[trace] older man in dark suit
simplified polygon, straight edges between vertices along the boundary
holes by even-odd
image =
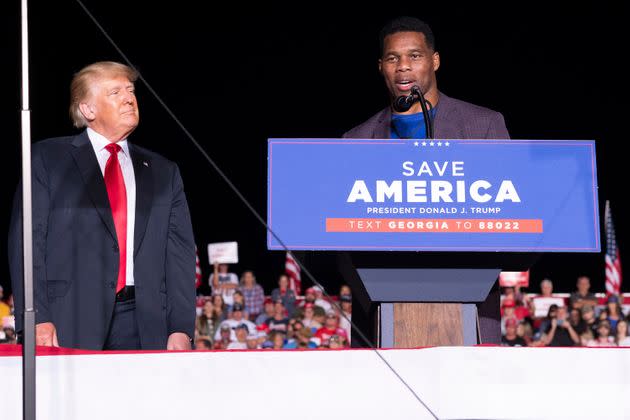
[[[428,111],[434,126],[434,138],[439,139],[508,139],[509,135],[502,115],[489,109],[449,97],[438,90],[436,76],[436,72],[440,66],[440,55],[435,49],[435,40],[431,29],[427,24],[418,19],[410,17],[401,17],[391,21],[381,30],[380,37],[381,57],[377,65],[390,94],[391,104],[363,123],[344,134],[344,138],[371,138],[384,139],[391,138],[424,139],[427,132],[420,102],[414,102],[409,110],[397,112],[394,105],[397,98],[410,95],[414,86],[419,87],[425,98],[430,104]],[[500,331],[499,295],[498,284],[495,284],[486,301],[478,305],[482,341],[500,343],[501,336]]]
[[[177,165],[157,154],[127,142],[140,120],[134,84],[138,74],[130,67],[114,62],[100,62],[84,67],[72,80],[70,113],[76,128],[87,128],[78,135],[45,140],[35,144],[32,151],[33,205],[33,257],[37,344],[88,349],[189,349],[195,321],[195,249],[189,211]],[[22,263],[21,194],[17,193],[14,205],[9,237],[11,275],[16,298],[16,318],[20,330],[23,310]]]

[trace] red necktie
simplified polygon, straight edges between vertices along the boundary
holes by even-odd
[[[127,218],[127,200],[125,184],[118,158],[118,152],[122,149],[119,145],[111,142],[106,148],[110,154],[106,164],[104,178],[111,208],[118,242],[119,254],[119,266],[116,290],[117,293],[125,287],[126,283],[126,256]]]

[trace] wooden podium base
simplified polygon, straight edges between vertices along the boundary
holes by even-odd
[[[393,348],[408,348],[428,346],[459,346],[464,345],[464,322],[462,318],[463,310],[461,303],[393,303]]]

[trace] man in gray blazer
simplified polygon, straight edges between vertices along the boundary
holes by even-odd
[[[434,126],[434,139],[508,139],[509,135],[502,115],[489,109],[449,97],[438,90],[436,76],[436,72],[440,66],[440,55],[435,49],[435,40],[432,31],[428,25],[419,19],[410,17],[401,17],[390,21],[380,32],[380,45],[381,57],[377,65],[390,94],[390,105],[373,116],[365,122],[345,133],[344,138],[374,138],[378,139],[399,138],[409,138],[422,139],[426,137],[426,129],[420,102],[415,102],[408,111],[398,112],[394,111],[394,102],[398,97],[410,95],[414,86],[419,87],[425,98],[431,105],[430,113]],[[500,314],[498,285],[495,284],[486,301],[478,305],[482,342],[500,343]]]
[[[389,91],[392,104],[379,112],[368,120],[344,134],[345,138],[424,138],[425,128],[420,103],[416,101],[407,112],[397,112],[393,110],[393,102],[400,96],[409,95],[414,85],[419,87],[427,101],[431,103],[435,138],[442,139],[505,139],[509,137],[503,117],[500,113],[446,96],[437,89],[436,72],[440,66],[440,55],[435,49],[434,36],[429,26],[418,19],[409,17],[401,17],[389,22],[382,30],[380,35],[381,57],[378,63],[379,70]]]
[[[36,318],[36,344],[41,345],[100,350],[162,349],[181,350],[189,349],[195,321],[195,253],[191,221],[182,182],[177,165],[157,154],[126,141],[140,121],[134,85],[137,75],[134,69],[116,62],[99,62],[88,66],[77,73],[72,81],[70,113],[76,127],[87,128],[78,135],[44,140],[33,145],[32,154],[33,250],[33,272]],[[23,294],[21,187],[14,203],[9,235],[9,260],[13,287],[15,294],[17,328],[22,330]]]

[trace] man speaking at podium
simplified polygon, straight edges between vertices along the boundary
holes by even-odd
[[[190,216],[179,171],[176,165],[157,154],[128,142],[128,138],[138,125],[139,115],[134,85],[138,75],[132,68],[115,62],[98,62],[83,68],[72,79],[70,115],[76,128],[88,127],[78,135],[45,140],[32,146],[33,272],[36,319],[36,344],[41,345],[100,350],[166,349],[173,350],[189,349],[195,321],[195,252]],[[12,282],[15,293],[17,328],[22,329],[23,296],[22,225],[21,193],[19,188],[14,203],[9,235],[9,254]]]
[[[365,122],[345,133],[344,138],[407,139],[508,139],[509,135],[502,115],[489,109],[449,97],[438,90],[436,76],[436,72],[440,66],[440,55],[435,49],[435,41],[432,29],[424,22],[414,17],[399,17],[387,23],[380,32],[380,58],[377,65],[390,94],[390,105],[373,116]],[[496,283],[486,301],[478,305],[482,341],[500,343],[499,289]],[[422,110],[426,109],[428,116]]]
[[[344,134],[345,138],[408,138],[423,139],[427,136],[420,100],[414,101],[407,110],[397,109],[396,103],[397,99],[410,97],[415,87],[419,88],[424,97],[431,105],[429,112],[434,128],[434,139],[508,139],[509,135],[502,115],[495,111],[446,96],[437,89],[436,72],[440,66],[440,55],[435,49],[434,36],[429,26],[421,20],[411,17],[401,17],[391,21],[382,28],[380,35],[380,58],[378,64],[379,71],[382,75],[391,98],[391,104],[363,123]]]

